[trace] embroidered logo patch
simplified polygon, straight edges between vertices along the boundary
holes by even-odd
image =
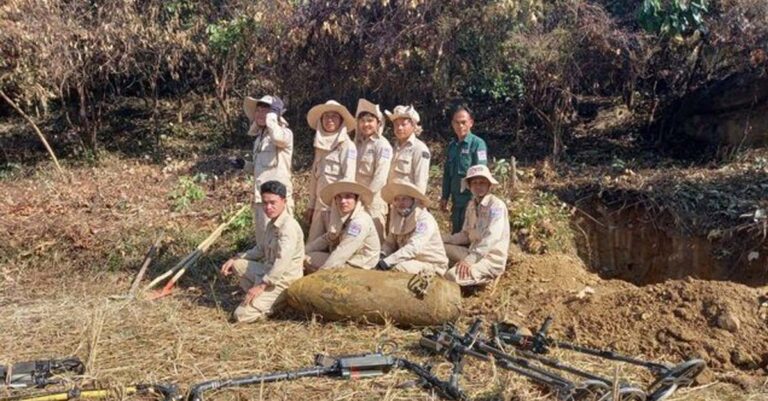
[[[424,151],[423,153],[422,151],[422,157],[425,159],[430,159],[430,157],[431,157],[429,152],[428,151]]]
[[[485,150],[481,150],[477,152],[477,156],[479,161],[486,161],[487,159],[487,153]]]
[[[357,222],[352,221],[354,222],[351,222],[347,229],[347,234],[353,237],[357,236],[361,233],[362,229],[362,225]]]
[[[469,148],[464,148],[462,149],[461,150],[461,154],[469,154],[470,152],[469,153]]]
[[[422,234],[426,233],[428,227],[428,223],[425,221],[418,221],[415,229],[415,233],[418,234]]]
[[[383,148],[381,152],[381,158],[384,159],[390,159],[392,155],[392,150],[389,148]]]
[[[352,147],[348,149],[347,156],[349,159],[356,160],[357,158],[357,152],[356,148]]]

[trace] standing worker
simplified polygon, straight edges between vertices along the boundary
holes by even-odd
[[[309,233],[307,241],[310,242],[324,233],[320,219],[323,211],[328,210],[329,206],[323,203],[320,197],[320,193],[326,185],[339,181],[354,181],[356,170],[357,151],[354,143],[347,133],[356,129],[356,121],[346,107],[333,100],[329,100],[325,103],[312,107],[307,114],[308,125],[316,130],[314,141],[315,154],[310,176],[309,195],[309,201],[304,216],[305,221],[309,223]]]
[[[357,126],[355,137],[355,142],[358,153],[357,169],[355,178],[356,182],[368,188],[374,194],[370,205],[366,205],[366,210],[372,218],[380,240],[384,240],[386,233],[386,225],[388,206],[381,196],[381,190],[387,182],[392,158],[392,147],[388,141],[383,135],[384,125],[383,115],[379,106],[365,99],[359,99],[356,112]]]
[[[387,183],[398,182],[407,182],[417,187],[423,194],[427,194],[431,154],[426,144],[417,138],[422,133],[422,128],[419,124],[420,116],[412,106],[396,106],[393,112],[386,111],[387,116],[393,123],[393,129],[396,140],[394,144],[394,153]]]
[[[462,188],[461,182],[470,167],[478,164],[487,165],[487,147],[485,141],[471,132],[474,122],[471,111],[467,105],[460,105],[452,110],[452,119],[451,124],[456,138],[450,142],[447,152],[447,160],[444,166],[442,190],[440,206],[443,211],[448,211],[448,201],[452,201],[451,216],[452,234],[461,231],[467,205],[472,197],[471,191]]]
[[[262,184],[271,180],[280,181],[286,188],[286,209],[289,214],[293,214],[294,203],[292,195],[291,168],[293,145],[293,135],[282,115],[284,111],[284,102],[276,96],[264,96],[258,99],[247,97],[244,102],[244,111],[251,124],[248,132],[248,136],[254,136],[252,161],[247,162],[242,159],[237,159],[232,163],[238,168],[244,169],[254,175],[254,203],[253,207],[256,243],[258,243],[265,231],[269,220],[265,214],[262,200],[259,189]]]

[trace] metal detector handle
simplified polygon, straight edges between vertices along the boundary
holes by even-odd
[[[468,338],[470,338],[475,339],[480,330],[482,324],[482,320],[480,319],[476,319],[473,323],[471,327],[469,329],[467,333]]]
[[[547,353],[548,349],[547,350],[548,344],[547,333],[552,325],[553,319],[551,316],[548,316],[540,328],[533,337],[533,341],[532,348],[533,352],[542,354]]]
[[[436,376],[427,368],[421,365],[402,358],[397,358],[396,360],[398,366],[413,373],[421,379],[422,379],[426,387],[433,389],[437,392],[440,397],[448,399],[461,401],[468,400],[468,398],[457,385],[441,380]]]
[[[537,335],[541,335],[542,337],[546,338],[547,333],[550,328],[553,321],[553,318],[550,316],[548,316],[540,328],[537,333]]]

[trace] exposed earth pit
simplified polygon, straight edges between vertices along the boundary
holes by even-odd
[[[581,230],[581,235],[576,235],[578,254],[591,269],[604,278],[616,278],[640,285],[690,277],[709,280],[727,280],[754,286],[762,286],[768,284],[768,242],[759,237],[755,238],[747,233],[729,232],[722,230],[712,230],[706,235],[684,234],[668,215],[661,219],[641,205],[614,207],[607,206],[597,198],[586,202],[580,202],[575,222]]]

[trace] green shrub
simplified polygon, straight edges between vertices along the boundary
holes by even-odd
[[[704,15],[708,10],[708,0],[644,0],[638,18],[640,25],[649,32],[655,33],[665,37],[679,37],[691,33],[695,30],[705,30]]]
[[[522,195],[515,200],[510,208],[510,222],[514,241],[516,233],[517,242],[524,251],[536,254],[543,254],[551,251],[564,252],[573,250],[573,234],[570,228],[570,215],[568,206],[562,202],[554,195],[550,193],[537,191],[532,194]]]
[[[205,197],[205,191],[197,182],[203,182],[206,178],[205,174],[200,173],[193,177],[185,176],[180,177],[176,187],[169,196],[173,203],[173,210],[178,211],[185,210],[194,202],[201,200]]]

